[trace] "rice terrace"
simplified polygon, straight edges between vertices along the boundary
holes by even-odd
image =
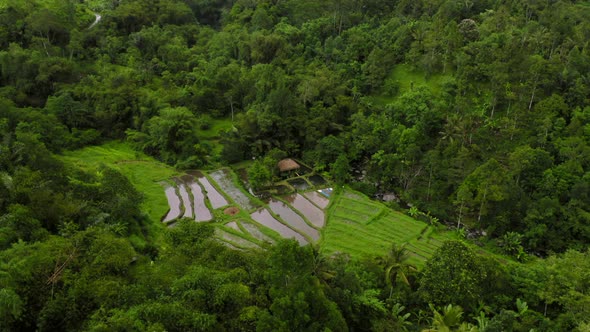
[[[0,331],[138,331],[347,332],[424,331],[517,332],[590,331],[590,0],[437,1],[327,0],[0,0]]]
[[[343,252],[357,258],[385,253],[390,248],[392,243],[405,244],[411,255],[409,261],[416,266],[421,266],[445,240],[450,239],[450,234],[437,232],[433,226],[392,210],[384,205],[348,188],[337,190],[327,187],[326,181],[318,181],[319,175],[313,175],[316,181],[322,184],[318,187],[301,178],[287,180],[293,187],[294,193],[283,195],[273,195],[262,200],[247,192],[237,176],[229,167],[209,172],[195,171],[168,181],[164,188],[170,207],[168,214],[163,218],[163,222],[173,227],[175,221],[182,217],[194,219],[196,222],[215,221],[217,226],[216,235],[222,242],[233,248],[244,248],[263,247],[266,243],[271,244],[281,238],[293,238],[302,245],[310,243],[319,246],[323,253],[328,254]],[[228,207],[232,208],[234,213],[227,213]],[[215,216],[208,219],[199,216]],[[305,186],[304,192],[298,190]]]
[[[311,244],[327,255],[340,252],[347,253],[355,258],[385,254],[392,244],[405,244],[410,254],[409,262],[416,266],[421,266],[445,240],[457,237],[454,233],[439,230],[434,226],[389,208],[385,205],[349,188],[332,188],[328,180],[304,166],[289,177],[275,184],[275,189],[260,198],[252,194],[244,167],[197,170],[180,173],[149,157],[134,151],[125,144],[112,142],[101,146],[87,148],[69,153],[64,157],[83,167],[93,167],[100,162],[121,170],[144,195],[144,209],[153,220],[159,220],[168,227],[173,227],[180,218],[188,218],[198,222],[212,222],[216,227],[216,237],[227,246],[238,249],[262,248],[282,238],[293,238],[302,245]]]

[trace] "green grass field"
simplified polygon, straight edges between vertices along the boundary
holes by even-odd
[[[174,169],[142,153],[133,150],[128,144],[121,142],[110,142],[100,146],[92,146],[84,148],[80,150],[65,152],[61,158],[66,162],[71,163],[87,170],[92,170],[101,164],[117,169],[128,178],[131,182],[144,196],[144,201],[142,205],[142,211],[148,214],[151,220],[155,222],[159,222],[161,217],[165,215],[168,210],[168,203],[162,186],[160,182],[168,180],[178,173]]]
[[[452,77],[450,73],[445,75],[438,74],[427,77],[423,71],[414,69],[410,65],[400,64],[401,65],[396,65],[392,71],[386,79],[385,84],[389,82],[395,82],[399,87],[397,95],[379,95],[371,97],[371,100],[376,103],[384,105],[391,103],[398,97],[409,91],[414,87],[422,86],[426,86],[430,89],[432,93],[436,95],[440,93],[443,84],[448,78]]]
[[[219,139],[220,133],[223,131],[230,130],[233,125],[230,119],[212,119],[210,128],[205,130],[199,130],[197,134],[199,139],[206,140]]]
[[[327,224],[323,232],[323,239],[321,243],[321,251],[328,255],[335,252],[345,252],[356,258],[385,255],[393,243],[400,245],[405,244],[410,254],[410,263],[420,268],[424,263],[444,241],[455,238],[455,234],[448,232],[437,232],[432,226],[386,207],[382,204],[371,200],[365,196],[347,189],[342,192],[334,194],[333,201],[329,208]]]
[[[214,160],[219,159],[223,146],[219,143],[220,139],[220,132],[230,130],[233,126],[231,119],[212,119],[210,128],[206,130],[198,130],[197,135],[200,141],[204,141],[211,145],[212,149],[212,155]]]

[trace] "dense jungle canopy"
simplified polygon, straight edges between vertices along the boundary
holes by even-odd
[[[10,331],[438,331],[590,331],[590,2],[585,0],[116,0],[0,0],[0,330]],[[444,243],[419,270],[408,263],[405,245],[393,242],[388,254],[353,259],[345,252],[327,255],[316,247],[287,240],[256,250],[233,250],[215,240],[215,225],[184,220],[167,229],[145,209],[146,193],[132,183],[138,180],[105,163],[86,168],[62,156],[67,152],[115,141],[131,146],[139,157],[145,155],[176,170],[217,168],[250,161],[249,176],[262,186],[268,182],[277,159],[289,156],[301,160],[334,184],[373,197],[391,193],[398,198],[388,206],[466,237]]]

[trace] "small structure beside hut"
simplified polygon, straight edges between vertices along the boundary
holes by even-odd
[[[277,165],[282,176],[283,175],[288,174],[289,176],[292,172],[296,172],[300,167],[300,165],[295,161],[292,159],[288,158],[280,161],[279,161]]]

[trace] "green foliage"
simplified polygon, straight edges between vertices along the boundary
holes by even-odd
[[[520,260],[524,258],[524,253],[522,245],[522,235],[514,232],[508,232],[502,236],[500,244],[505,252],[516,257]]]
[[[247,173],[248,175],[249,184],[251,185],[254,190],[258,190],[262,188],[270,183],[272,179],[272,173],[266,165],[259,161],[255,161],[248,169]]]
[[[8,329],[11,324],[20,319],[24,309],[24,303],[19,296],[12,289],[8,288],[3,288],[0,292],[0,314],[2,318],[2,329]]]
[[[487,272],[477,258],[475,253],[469,248],[459,241],[448,241],[443,244],[427,262],[420,279],[420,289],[425,300],[432,303],[439,304],[443,304],[447,303],[454,304],[469,308],[474,306],[481,297],[483,293],[482,284],[486,277]]]
[[[347,182],[350,177],[349,173],[350,167],[348,159],[345,155],[340,155],[336,160],[331,166],[331,172],[333,178],[337,184],[341,185]]]
[[[197,119],[187,108],[168,108],[160,111],[158,116],[151,118],[144,126],[144,131],[140,133],[136,131],[130,130],[127,132],[129,140],[144,152],[155,156],[167,163],[173,163],[193,157],[197,157],[189,167],[196,168],[203,165],[203,160],[207,151],[198,145],[198,140],[195,129],[197,123]]]
[[[437,311],[431,304],[431,309],[433,313],[432,326],[434,331],[447,331],[449,332],[457,328],[462,325],[462,321],[463,309],[459,306],[450,304],[442,308],[442,312]]]
[[[400,304],[401,303],[397,303],[392,307],[391,312],[392,310],[392,316],[396,324],[397,328],[398,329],[402,331],[408,331],[408,328],[413,324],[409,321],[408,317],[409,318],[411,314],[409,313],[403,313],[406,307]]]
[[[164,215],[168,208],[168,204],[165,197],[161,194],[162,188],[159,182],[167,180],[176,173],[173,169],[148,157],[141,153],[135,152],[131,147],[126,144],[115,142],[111,142],[100,146],[95,146],[65,153],[62,159],[66,162],[76,165],[89,172],[95,172],[98,170],[96,165],[104,164],[109,168],[115,169],[122,173],[134,187],[143,197],[141,209],[148,214],[151,220],[155,221],[159,221],[162,215]]]
[[[539,289],[539,296],[547,303],[558,303],[566,308],[566,315],[571,315],[576,324],[588,323],[588,311],[585,303],[589,300],[590,290],[587,286],[586,281],[588,277],[588,251],[584,252],[569,251],[560,256],[552,256],[543,264],[546,264],[545,277],[548,281],[544,289]]]
[[[418,330],[426,321],[403,313],[402,302],[413,313],[429,311],[411,287],[405,286],[403,255],[385,258],[392,243],[407,243],[408,262],[418,266],[432,256],[419,280],[423,299],[435,303],[433,329],[473,330],[460,314],[458,303],[468,312],[486,307],[480,331],[587,330],[587,253],[572,250],[586,248],[590,240],[589,216],[590,114],[588,94],[590,10],[586,1],[561,2],[327,0],[323,1],[131,0],[6,0],[0,4],[0,330],[347,330]],[[249,174],[255,188],[271,182],[277,161],[285,156],[300,158],[316,170],[328,172],[339,186],[346,182],[370,195],[393,192],[430,226],[389,210],[367,198],[334,196],[320,246],[323,253],[350,252],[352,262],[329,260],[324,267],[309,249],[279,243],[284,253],[232,252],[211,240],[212,228],[184,221],[166,232],[157,222],[168,208],[159,183],[176,173],[142,153],[177,168],[203,168],[218,163],[257,159]],[[529,264],[507,263],[509,274],[490,258],[477,258],[472,250],[457,244],[441,245],[450,235],[437,233],[438,223],[460,225],[469,239],[473,228],[482,231],[510,255]],[[355,262],[363,255],[383,256],[385,264]],[[125,136],[138,152],[121,143],[91,146]],[[524,251],[551,257],[538,261]],[[89,30],[96,14],[103,17]]]

